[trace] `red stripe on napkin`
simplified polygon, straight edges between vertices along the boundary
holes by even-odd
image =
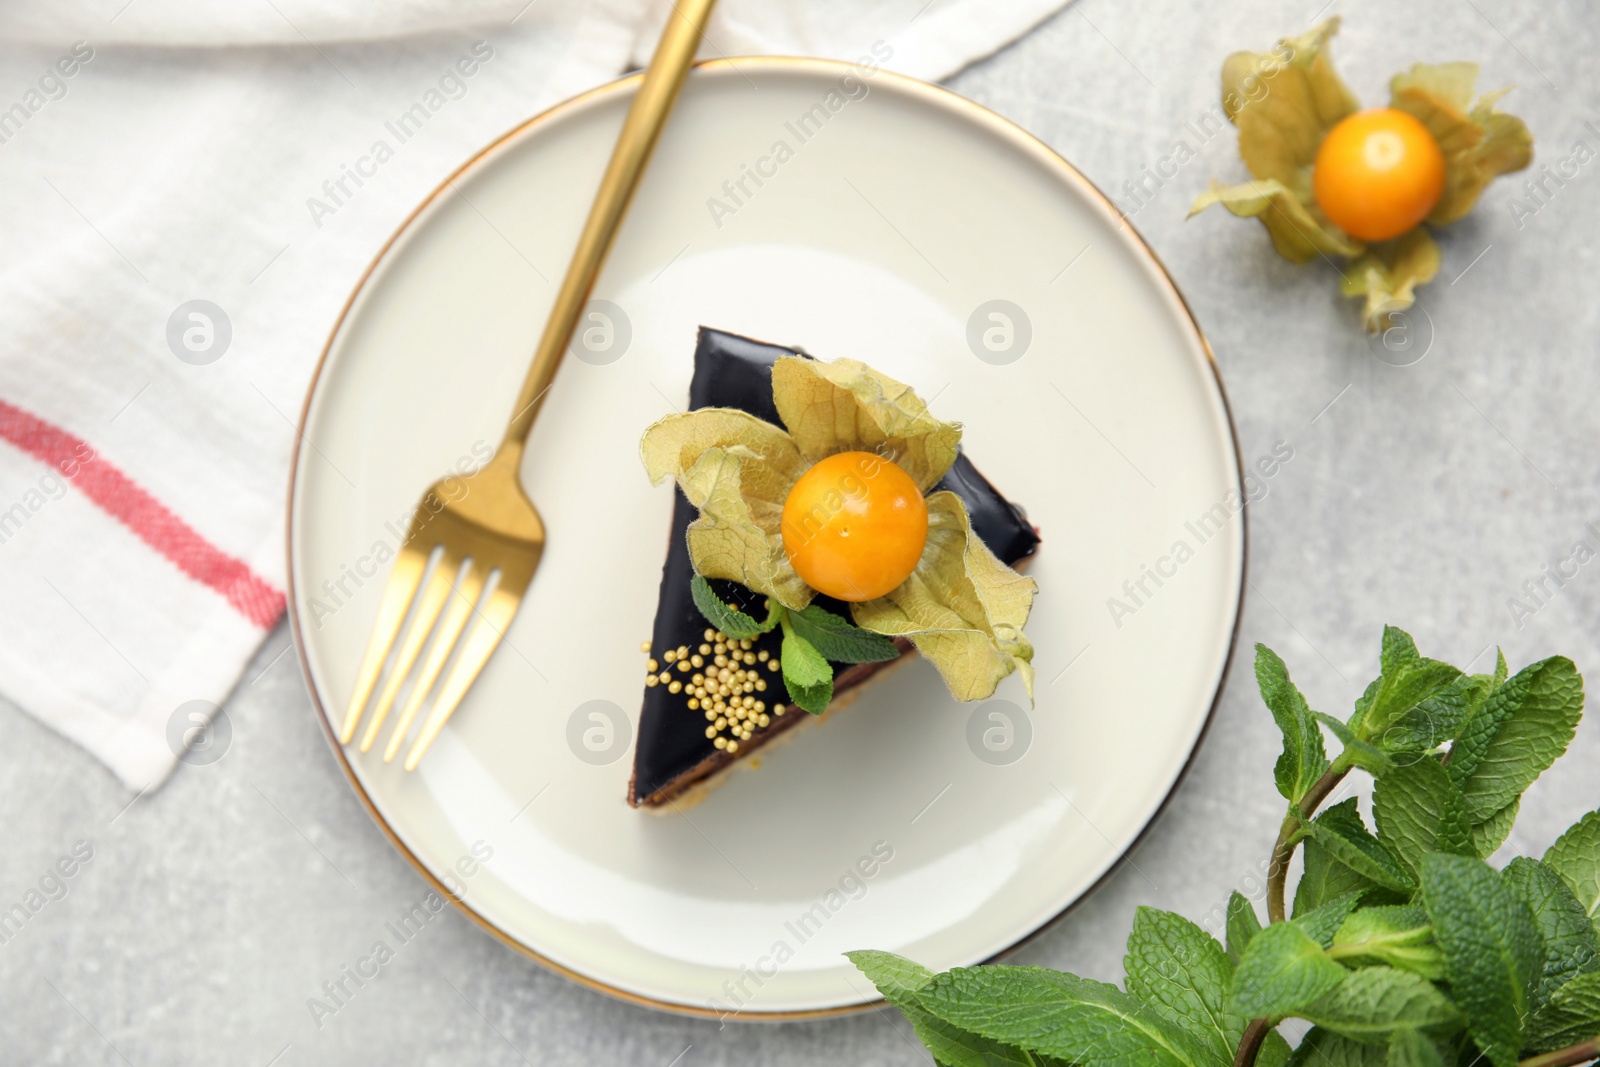
[[[264,628],[272,626],[285,609],[285,596],[243,562],[220,550],[114,465],[96,453],[86,441],[0,399],[0,438],[59,471],[92,501],[190,577],[217,592],[250,621]]]

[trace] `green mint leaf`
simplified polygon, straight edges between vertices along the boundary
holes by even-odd
[[[1254,905],[1238,891],[1232,891],[1226,906],[1226,950],[1231,959],[1237,964],[1248,944],[1261,927]]]
[[[1314,838],[1307,838],[1302,847],[1302,873],[1294,894],[1293,914],[1299,916],[1348,893],[1357,892],[1368,895],[1381,889],[1378,885],[1336,859],[1331,852]]]
[[[893,1003],[893,997],[914,996],[937,975],[929,969],[900,955],[878,950],[854,950],[843,954],[872,981],[878,992]]]
[[[1230,1011],[1247,1018],[1290,1015],[1338,986],[1347,971],[1325,953],[1321,945],[1294,923],[1274,923],[1264,928],[1251,939],[1235,971],[1227,1004]]]
[[[1289,1067],[1387,1067],[1387,1050],[1381,1046],[1352,1040],[1319,1027],[1312,1027],[1292,1055]]]
[[[1395,1032],[1388,1043],[1386,1067],[1445,1067],[1445,1060],[1437,1044],[1420,1030],[1409,1029]]]
[[[1230,1063],[1248,1020],[1225,1009],[1225,1001],[1235,966],[1220,944],[1197,925],[1171,912],[1141,906],[1136,910],[1125,958],[1125,988],[1205,1046],[1217,1062]]]
[[[892,640],[882,635],[861,628],[815,603],[798,612],[790,612],[788,617],[796,633],[806,640],[826,659],[834,662],[851,664],[889,661],[898,658],[901,653]]]
[[[1433,982],[1444,979],[1444,960],[1442,951],[1434,941],[1432,928],[1424,908],[1414,905],[1368,907],[1354,912],[1344,921],[1334,937],[1329,954],[1341,959],[1365,963],[1382,963],[1415,973]]]
[[[716,629],[736,639],[754,639],[763,632],[762,624],[752,617],[730,607],[720,599],[703,576],[695,572],[691,579],[691,596],[697,608],[705,619]]]
[[[1436,749],[1458,737],[1465,720],[1488,696],[1494,685],[1488,676],[1460,676],[1454,682],[1421,701],[1396,719],[1372,742],[1385,751],[1393,753],[1425,753]]]
[[[1484,730],[1475,731],[1469,751],[1477,756],[1470,768],[1459,772],[1453,752],[1449,770],[1466,798],[1468,814],[1477,822],[1486,819],[1518,797],[1565,750],[1573,737],[1583,704],[1583,682],[1571,660],[1554,656],[1525,668],[1496,689],[1483,704],[1479,718],[1496,725],[1487,741],[1481,739]]]
[[[1444,954],[1446,974],[1455,997],[1466,1016],[1469,1033],[1495,1067],[1515,1067],[1522,1044],[1530,1006],[1530,992],[1541,970],[1539,937],[1530,911],[1503,883],[1499,874],[1481,860],[1435,853],[1424,857],[1421,873],[1422,899],[1435,930],[1435,937]]]
[[[1359,729],[1382,685],[1383,680],[1381,676],[1372,680],[1362,694],[1355,703],[1353,711],[1348,721],[1348,725],[1352,728],[1352,732]],[[1329,1038],[1337,1036],[1329,1034]]]
[[[1471,835],[1473,852],[1480,858],[1486,858],[1493,854],[1506,840],[1515,822],[1520,806],[1520,797],[1487,819],[1473,825]]]
[[[785,679],[786,689],[793,704],[813,715],[820,715],[832,701],[832,681],[814,686],[802,686]]]
[[[929,1012],[920,1001],[918,992],[935,978],[934,972],[900,956],[881,951],[852,951],[845,954],[874,984],[885,1000],[901,1012],[937,1063],[952,1067],[1036,1067],[1037,1061],[1025,1051],[963,1030]]]
[[[1293,684],[1283,660],[1265,645],[1257,644],[1255,672],[1261,694],[1284,738],[1283,750],[1275,768],[1275,780],[1280,793],[1292,803],[1297,803],[1328,768],[1321,733],[1304,697]]]
[[[1359,738],[1370,741],[1381,738],[1402,716],[1461,677],[1461,671],[1448,664],[1420,656],[1411,637],[1397,627],[1385,626],[1380,657],[1381,675],[1359,701],[1350,723]]]
[[[1399,1030],[1441,1026],[1459,1022],[1460,1016],[1455,1004],[1431,982],[1417,974],[1385,966],[1374,966],[1346,972],[1343,982],[1297,1014],[1328,1030],[1353,1040],[1386,1043]]]
[[[1544,855],[1543,862],[1558,872],[1569,885],[1593,922],[1600,927],[1600,810],[1585,815],[1559,838]]]
[[[1329,714],[1313,710],[1311,714],[1313,718],[1328,728],[1340,742],[1343,745],[1348,746],[1355,738],[1355,733],[1345,722]]]
[[[1505,699],[1492,699],[1502,687],[1497,686],[1490,690],[1483,699],[1467,709],[1459,725],[1449,752],[1450,759],[1448,767],[1452,780],[1460,788],[1473,774],[1482,760],[1500,727],[1513,710],[1513,705]]]
[[[780,653],[781,671],[791,702],[814,715],[821,714],[832,699],[833,677],[832,669],[827,660],[805,639],[796,633],[788,616],[783,619],[783,637]]]
[[[1497,687],[1505,682],[1509,674],[1507,663],[1503,651],[1497,647],[1497,663],[1492,678],[1492,682],[1493,686]]]
[[[1590,971],[1575,978],[1554,992],[1550,1000],[1532,1019],[1528,1046],[1536,1052],[1547,1052],[1584,1041],[1600,1033],[1600,971]]]
[[[956,969],[940,975],[919,992],[919,1000],[931,1012],[961,1029],[1036,1052],[1095,1067],[1200,1067],[1214,1063],[1190,1036],[1138,1000],[1110,985],[1043,968],[998,965]]]
[[[1417,886],[1412,876],[1390,849],[1367,830],[1357,810],[1355,797],[1325,810],[1306,827],[1311,837],[1328,850],[1332,856],[1359,874],[1380,886],[1404,893],[1412,892]]]
[[[1547,1002],[1556,990],[1579,974],[1600,968],[1600,939],[1583,905],[1559,873],[1549,866],[1527,857],[1516,857],[1502,870],[1501,877],[1505,885],[1531,912],[1540,937],[1543,958],[1540,976],[1532,994],[1532,1003],[1535,1014]]]
[[[1347,917],[1356,907],[1362,895],[1360,891],[1352,891],[1307,911],[1295,915],[1292,921],[1324,948],[1328,948],[1332,943],[1335,935]]]
[[[1423,855],[1432,851],[1446,851],[1474,855],[1463,794],[1453,784],[1445,767],[1433,757],[1424,755],[1394,768],[1390,773],[1378,779],[1374,787],[1372,806],[1379,840],[1388,846],[1413,873],[1419,870]]]

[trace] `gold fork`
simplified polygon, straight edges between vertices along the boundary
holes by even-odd
[[[420,709],[459,644],[459,652],[403,765],[408,772],[416,767],[502,639],[539,564],[546,538],[544,524],[518,479],[526,440],[641,176],[684,81],[716,0],[678,0],[628,113],[521,390],[502,443],[487,465],[463,480],[448,477],[428,488],[414,516],[386,587],[340,733],[341,744],[350,744],[407,617],[412,620],[389,668],[361,741],[360,751],[369,751],[424,647],[428,651],[383,751],[384,761],[392,761]]]

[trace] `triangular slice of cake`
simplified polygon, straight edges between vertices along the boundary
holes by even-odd
[[[790,703],[778,663],[782,634],[775,630],[753,640],[729,641],[710,626],[695,604],[691,591],[692,567],[685,533],[698,512],[678,489],[647,664],[647,675],[628,799],[634,807],[660,808],[812,717]],[[771,386],[774,361],[806,353],[703,327],[698,338],[689,401],[690,410],[712,407],[735,408],[776,425],[780,421]],[[1012,565],[1033,554],[1040,539],[1020,508],[1004,498],[961,453],[933,491],[952,491],[965,505],[974,532],[1002,562]],[[833,693],[836,704],[893,661],[834,665]],[[732,582],[712,581],[715,594],[749,614],[762,615],[762,597]],[[732,672],[734,696],[697,698],[695,678],[726,668]],[[820,595],[815,602],[839,615],[848,616],[848,606]],[[912,648],[904,638],[895,640],[903,658]],[[740,702],[739,717],[728,714],[731,700]]]

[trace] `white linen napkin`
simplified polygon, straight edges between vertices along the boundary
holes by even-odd
[[[14,0],[0,8],[0,67],[12,73],[0,91],[0,454],[0,689],[17,704],[94,753],[132,789],[154,789],[171,771],[284,610],[284,494],[297,417],[312,368],[340,307],[371,256],[414,205],[465,157],[529,115],[646,60],[671,0],[271,0],[265,5],[193,0]],[[723,0],[704,54],[788,53],[854,59],[878,39],[893,47],[890,68],[935,81],[1012,41],[1069,0]],[[360,185],[339,181],[399,114],[424,97],[439,104],[428,124]]]

